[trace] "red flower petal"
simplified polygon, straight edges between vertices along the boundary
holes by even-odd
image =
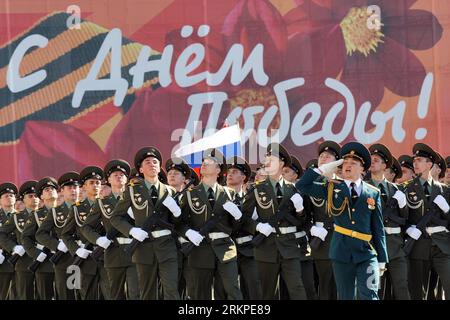
[[[94,141],[82,131],[71,126],[60,122],[42,121],[28,121],[17,148],[19,164],[19,180],[40,179],[45,176],[52,176],[57,177],[66,171],[79,170],[88,165],[97,165],[102,166],[106,163],[107,159],[104,153]]]
[[[361,54],[355,54],[349,58],[348,56],[340,81],[343,83],[349,88],[354,97],[357,111],[360,108],[361,104],[367,101],[371,102],[373,107],[378,106],[382,99],[384,94],[384,80],[385,74],[379,61],[373,55],[366,58]]]
[[[383,72],[383,81],[388,89],[401,96],[417,96],[420,92],[423,81],[426,75],[426,71],[421,62],[409,49],[390,38],[385,38],[385,43],[380,47],[380,51],[377,57],[380,63],[380,67]]]
[[[417,0],[394,0],[396,1],[388,0],[367,0],[367,5],[378,5],[381,10],[381,18],[384,22],[384,18],[389,17],[399,17],[404,15],[408,10]]]
[[[336,77],[342,69],[346,56],[342,33],[340,28],[335,25],[328,25],[316,31],[308,33],[299,33],[293,36],[289,40],[289,47],[287,57],[285,63],[285,78],[303,76],[306,80],[305,89],[309,86],[317,86],[322,84],[326,77]]]
[[[283,66],[283,59],[287,46],[287,32],[283,18],[275,7],[271,3],[266,0],[241,0],[229,13],[225,19],[222,31],[227,49],[236,43],[241,43],[244,47],[246,58],[256,45],[260,43],[264,45],[264,67],[269,76],[273,76],[278,75]]]
[[[199,26],[197,25],[206,24],[210,26],[213,33],[218,33],[223,23],[225,16],[234,6],[237,0],[217,1],[193,0],[173,0],[166,8],[159,13],[149,22],[143,26],[130,37],[137,42],[150,45],[153,49],[162,51],[165,45],[166,41],[165,35],[169,32],[179,28],[184,25]]]
[[[437,18],[430,12],[422,10],[407,10],[405,13],[399,16],[389,17],[382,20],[385,25],[385,32],[386,36],[390,37],[409,48],[415,50],[424,50],[429,49],[435,45],[442,37],[443,29]]]

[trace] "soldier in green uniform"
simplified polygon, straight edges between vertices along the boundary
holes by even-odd
[[[89,166],[80,171],[80,181],[86,194],[86,198],[84,201],[75,203],[72,208],[61,234],[62,239],[72,255],[80,258],[84,260],[80,267],[81,273],[81,284],[80,293],[83,300],[99,300],[99,285],[105,299],[109,299],[110,295],[109,286],[109,279],[103,267],[103,261],[95,261],[90,255],[93,249],[84,235],[82,234],[81,229],[88,215],[100,194],[101,186],[101,182],[104,177],[103,170],[95,166]]]
[[[184,160],[180,158],[174,157],[166,161],[165,167],[167,174],[168,185],[174,188],[177,192],[181,192],[186,185],[186,184],[190,179],[193,171]],[[189,274],[189,269],[187,265],[187,258],[178,249],[178,288],[181,300],[188,296],[186,285],[186,278]],[[182,244],[188,242],[184,237],[178,236],[174,233],[175,240],[177,245],[177,248],[180,249]],[[175,199],[178,205],[183,194],[181,194]]]
[[[10,256],[7,251],[0,243],[0,300],[15,299],[15,291],[14,268],[6,259]],[[0,227],[2,227],[10,218],[15,212],[15,204],[16,196],[18,192],[17,187],[13,184],[8,182],[0,184]]]
[[[300,250],[300,257],[302,276],[302,280],[305,288],[306,294],[308,300],[317,300],[318,297],[314,281],[314,262],[311,254],[311,250],[307,233],[312,226],[312,217],[311,200],[302,196],[304,199],[305,215],[302,226],[297,226],[298,230],[295,234]],[[303,169],[299,161],[295,156],[291,155],[291,165],[283,168],[282,176],[287,181],[294,184],[298,181],[303,173]],[[280,276],[280,299],[290,299],[282,276]]]
[[[71,171],[63,174],[58,180],[58,184],[62,191],[64,202],[59,206],[52,208],[37,230],[35,235],[37,242],[57,253],[62,254],[58,261],[54,263],[54,271],[56,296],[58,300],[74,300],[74,290],[68,288],[67,283],[68,276],[67,269],[73,262],[73,258],[68,251],[67,247],[61,239],[61,233],[67,222],[67,219],[73,205],[78,201],[80,190],[79,173]]]
[[[227,299],[232,300],[239,300],[243,298],[239,287],[238,280],[237,254],[236,247],[230,236],[233,229],[238,228],[241,222],[242,213],[232,201],[234,195],[232,190],[222,186],[217,182],[226,168],[226,162],[222,153],[214,148],[204,151],[201,168],[201,181],[199,185],[188,190],[181,199],[182,215],[182,226],[177,231],[195,245],[188,257],[188,265],[191,273],[186,280],[192,283],[187,285],[194,292],[189,292],[190,298],[197,300],[211,300],[211,289],[216,271],[220,273]],[[199,232],[210,219],[217,221],[211,228],[208,233],[203,235]]]
[[[438,182],[441,182],[445,176],[446,167],[446,163],[444,158],[437,152],[435,153],[438,155],[438,159],[437,163],[434,164],[430,173],[433,179]]]
[[[261,282],[260,281],[251,241],[253,239],[253,235],[242,228],[238,228],[232,232],[232,238],[236,245],[237,249],[237,259],[239,275],[239,281],[242,294],[244,300],[260,300],[262,296]],[[234,191],[234,196],[233,201],[237,206],[241,210],[247,191],[244,187],[248,180],[251,174],[251,169],[247,162],[241,157],[235,156],[227,160],[227,187]],[[220,273],[216,273],[214,281],[214,293],[215,299],[222,300],[226,299],[226,295]],[[253,218],[256,219],[256,212]]]
[[[387,167],[384,173],[385,178],[388,182],[395,183],[393,184],[397,183],[397,180],[401,178],[402,174],[402,169],[400,164],[396,158],[392,157],[392,162],[390,166],[391,167]]]
[[[382,277],[382,281],[389,276],[393,290],[395,299],[400,300],[410,300],[407,273],[408,273],[407,260],[403,248],[403,236],[401,228],[405,226],[408,215],[407,203],[405,194],[394,184],[386,179],[384,175],[386,169],[392,167],[394,158],[388,148],[382,144],[373,144],[369,149],[371,156],[371,168],[370,166],[371,179],[365,181],[380,189],[383,218],[389,262],[388,267],[388,272]],[[401,174],[401,169],[397,168],[395,174]],[[382,290],[380,299],[385,297]]]
[[[351,142],[344,145],[341,150],[341,159],[333,162],[321,165],[318,169],[308,169],[297,184],[299,190],[315,198],[327,200],[327,213],[333,215],[334,221],[334,231],[331,242],[329,254],[332,261],[339,299],[348,300],[354,299],[357,293],[359,299],[370,300],[378,300],[379,274],[385,270],[385,265],[388,261],[381,207],[380,191],[376,188],[361,180],[363,173],[369,169],[371,164],[371,156],[366,147],[356,142]],[[323,179],[324,176],[328,176],[342,164],[341,179]]]
[[[173,188],[162,183],[158,179],[158,174],[161,169],[162,156],[159,150],[154,147],[144,147],[136,153],[134,161],[135,167],[143,175],[144,179],[139,180],[127,186],[122,198],[116,206],[110,220],[112,225],[124,235],[130,235],[140,243],[132,257],[132,261],[136,264],[142,300],[155,300],[157,296],[157,277],[159,276],[163,287],[164,299],[169,300],[176,300],[180,299],[178,291],[178,266],[176,245],[169,227],[174,224],[181,213],[180,209],[172,197],[175,192]],[[155,219],[158,225],[149,232],[145,232],[142,228],[146,219],[155,215],[159,217]],[[135,221],[134,225],[129,223],[127,211],[132,208]]]
[[[55,179],[51,177],[45,177],[37,183],[36,188],[37,204],[40,198],[45,205],[38,210],[31,212],[23,232],[22,235],[22,242],[25,250],[32,259],[40,262],[39,266],[35,273],[35,279],[37,295],[38,299],[43,300],[52,300],[55,296],[53,287],[54,277],[54,271],[53,266],[49,260],[51,250],[43,245],[36,241],[35,235],[37,230],[47,216],[47,215],[51,215],[51,210],[56,207],[57,203],[59,185]]]
[[[130,166],[126,161],[118,159],[109,161],[104,168],[104,172],[107,180],[111,187],[112,192],[109,196],[102,198],[98,198],[91,211],[88,215],[81,229],[83,235],[93,244],[95,244],[105,249],[104,256],[104,265],[110,280],[111,288],[111,298],[115,300],[123,300],[127,298],[133,300],[139,299],[139,290],[136,267],[132,262],[130,257],[124,253],[126,246],[131,243],[132,239],[122,234],[112,239],[102,236],[96,227],[101,223],[108,234],[113,228],[110,221],[113,211],[123,194],[130,172]]]
[[[398,184],[399,188],[402,188],[402,184],[407,181],[412,180],[415,176],[414,172],[413,159],[411,156],[407,155],[403,155],[398,158],[398,162],[400,163],[402,173],[401,177],[396,180],[397,185]]]
[[[450,156],[449,156],[445,159],[446,163],[446,171],[444,179],[444,183],[448,186],[450,186]]]
[[[254,248],[254,256],[257,263],[261,280],[263,299],[275,299],[279,275],[282,274],[287,286],[289,295],[291,300],[307,299],[301,276],[300,252],[295,236],[297,230],[296,223],[302,224],[304,217],[303,199],[294,186],[281,177],[283,168],[290,165],[291,159],[285,148],[277,143],[270,143],[267,148],[264,166],[267,178],[256,186],[243,205],[243,210],[247,218],[245,226],[250,232],[264,235],[264,240]],[[257,220],[250,219],[256,208]]]
[[[442,292],[442,286],[434,267],[431,267],[429,276],[427,274],[424,281],[428,281],[427,300],[441,300]],[[438,161],[433,166],[430,172],[432,177],[435,182],[440,183],[443,189],[443,195],[448,203],[448,193],[449,193],[447,185],[441,183],[441,182],[445,176],[446,165],[445,161],[439,152],[435,151],[438,156]]]
[[[406,231],[409,237],[406,241],[410,241],[414,239],[412,251],[409,256],[410,268],[410,288],[411,298],[415,300],[421,300],[426,296],[426,292],[428,285],[424,278],[424,274],[428,274],[431,267],[436,271],[440,278],[446,295],[446,299],[450,299],[450,254],[450,241],[449,232],[447,228],[448,224],[449,206],[446,200],[444,191],[440,183],[433,180],[430,173],[433,164],[439,162],[439,157],[433,149],[427,145],[422,143],[416,143],[413,148],[413,161],[415,174],[418,175],[413,180],[405,182],[404,187],[407,198],[407,202],[409,209],[408,228]]]
[[[337,300],[336,286],[331,261],[329,257],[329,250],[331,241],[333,234],[333,218],[328,214],[326,199],[322,199],[309,196],[314,224],[310,229],[312,246],[311,250],[318,276],[319,284],[319,300]],[[312,160],[310,164],[314,168],[340,159],[341,146],[335,142],[327,140],[321,143],[318,148],[318,158],[316,161]],[[336,171],[329,173],[328,178],[336,178]],[[322,184],[327,177],[322,177]]]
[[[20,256],[15,265],[15,279],[17,295],[17,299],[22,300],[30,300],[34,299],[34,274],[28,270],[28,266],[32,263],[32,259],[27,255],[21,241],[26,222],[30,214],[31,214],[38,209],[39,200],[36,196],[36,181],[28,181],[23,183],[19,189],[19,197],[24,200],[25,208],[22,212],[15,212],[0,228],[0,245],[12,255],[16,255]]]

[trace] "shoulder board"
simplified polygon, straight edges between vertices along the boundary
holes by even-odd
[[[414,179],[409,179],[411,180],[408,180],[402,183],[404,184],[408,184],[412,183]]]
[[[375,190],[376,191],[380,192],[380,189],[372,185],[373,184],[366,183],[366,185],[370,188]]]
[[[168,190],[169,190],[169,194],[172,196],[176,193],[176,189],[174,187],[167,185],[165,185]]]
[[[80,206],[81,202],[79,201],[78,200],[75,204],[76,206]]]
[[[343,179],[336,178],[334,179],[330,179],[329,181],[335,184],[337,184],[345,182]]]
[[[435,184],[439,186],[444,186],[446,185],[442,183],[439,181],[435,180],[433,181],[434,183]]]

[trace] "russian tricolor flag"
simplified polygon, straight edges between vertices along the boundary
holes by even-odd
[[[174,156],[182,158],[193,168],[200,168],[202,161],[202,156],[204,151],[211,148],[215,148],[221,151],[227,159],[234,156],[239,156],[242,154],[241,133],[238,123],[236,125],[225,127],[211,135],[198,140],[188,145],[182,147],[174,152]]]

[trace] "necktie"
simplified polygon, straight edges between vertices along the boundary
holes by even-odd
[[[351,194],[352,204],[355,204],[358,199],[358,195],[356,191],[356,185],[353,181],[350,185],[351,187]]]
[[[381,198],[383,202],[383,204],[386,204],[387,200],[387,196],[386,191],[382,183],[381,184],[380,182],[379,187],[381,194]]]
[[[277,182],[276,185],[276,193],[277,203],[280,204],[282,200],[283,196],[280,183]]]
[[[212,208],[214,208],[215,202],[214,192],[212,188],[210,187],[208,190],[208,200]]]
[[[239,209],[241,209],[241,205],[242,197],[238,194],[236,194],[234,199],[234,203],[236,204]]]
[[[152,184],[151,191],[151,199],[153,203],[153,205],[155,205],[157,201],[158,197],[158,194],[155,186],[153,185]]]
[[[428,189],[429,184],[428,181],[426,181],[423,186],[424,187],[424,191],[427,201],[429,200],[430,196],[429,187]]]

